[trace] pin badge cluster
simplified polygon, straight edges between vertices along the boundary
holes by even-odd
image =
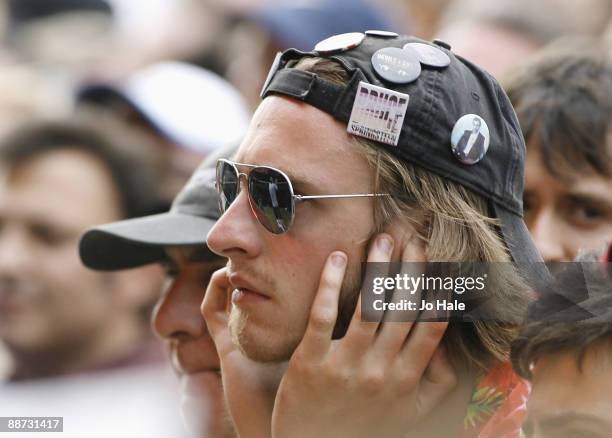
[[[409,101],[409,96],[392,90],[361,82],[352,110],[347,129],[349,133],[391,145],[397,145]],[[419,42],[407,43],[401,48],[391,46],[379,49],[372,55],[371,62],[374,70],[379,77],[394,84],[406,84],[417,80],[422,71],[422,65],[433,68],[447,68],[451,63],[451,58],[440,47],[450,50],[450,45],[436,40],[433,45]],[[451,150],[456,159],[465,165],[473,165],[482,160],[488,151],[490,140],[489,128],[483,118],[475,114],[465,114],[456,121],[451,133]],[[356,32],[336,35],[321,41],[313,49],[321,55],[330,55],[358,47],[364,40],[366,36],[389,39],[398,37],[398,33],[380,30],[369,30],[364,33]],[[277,69],[280,62],[280,56],[276,58],[271,73]]]

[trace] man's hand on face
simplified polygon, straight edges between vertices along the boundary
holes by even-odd
[[[263,364],[252,361],[242,354],[232,341],[228,323],[231,286],[227,277],[227,267],[213,273],[209,283],[201,309],[208,328],[216,347],[220,360],[223,388],[228,409],[231,416],[238,436],[249,438],[269,438],[271,434],[271,419],[277,387],[287,364]]]
[[[347,262],[345,253],[334,252],[329,257],[323,270],[305,336],[291,358],[277,391],[271,389],[283,369],[250,361],[233,345],[229,331],[227,308],[230,288],[225,269],[216,272],[211,279],[202,308],[203,313],[219,353],[225,394],[238,434],[245,437],[341,437],[404,436],[407,430],[425,417],[456,387],[457,379],[440,343],[448,324],[444,322],[362,322],[359,301],[345,337],[332,343],[332,333],[336,323],[339,298]],[[380,235],[370,250],[368,262],[390,262],[393,249],[393,239],[388,235]],[[400,257],[402,262],[425,262],[423,242],[415,238],[408,242]]]
[[[336,321],[339,297],[347,260],[343,253],[335,252],[328,259],[322,273],[319,288],[312,307],[309,323],[304,338],[292,356],[277,393],[272,420],[272,436],[280,438],[295,437],[400,437],[436,407],[455,387],[457,379],[440,343],[448,322],[362,322],[360,298],[345,337],[332,343],[332,334]],[[390,235],[379,235],[370,249],[367,262],[390,262],[394,243]],[[415,237],[410,240],[400,255],[402,262],[425,262],[423,241]]]

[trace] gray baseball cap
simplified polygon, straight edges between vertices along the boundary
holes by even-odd
[[[206,235],[219,217],[219,211],[216,191],[214,187],[215,175],[215,165],[218,158],[231,156],[238,146],[233,144],[203,161],[180,192],[175,198],[169,211],[165,213],[120,221],[97,226],[88,230],[82,235],[79,245],[79,254],[84,265],[95,270],[108,271],[133,268],[166,260],[165,248],[171,246],[204,246]],[[210,252],[210,258],[215,259],[216,255]]]

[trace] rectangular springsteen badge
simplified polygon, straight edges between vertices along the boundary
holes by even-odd
[[[398,92],[364,82],[360,82],[357,95],[355,99],[347,129],[348,133],[390,145],[397,146],[409,100],[409,95]]]

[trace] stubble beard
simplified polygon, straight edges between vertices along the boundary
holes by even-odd
[[[255,362],[266,363],[279,363],[288,361],[304,336],[305,328],[300,329],[291,324],[291,319],[283,326],[270,327],[276,333],[270,333],[262,339],[255,339],[250,331],[248,326],[249,314],[236,306],[232,306],[228,324],[233,344],[247,357]],[[344,336],[350,324],[356,305],[362,280],[361,262],[347,272],[340,293],[340,301],[338,315],[332,338],[338,339]],[[277,341],[272,339],[280,334],[284,336]]]

